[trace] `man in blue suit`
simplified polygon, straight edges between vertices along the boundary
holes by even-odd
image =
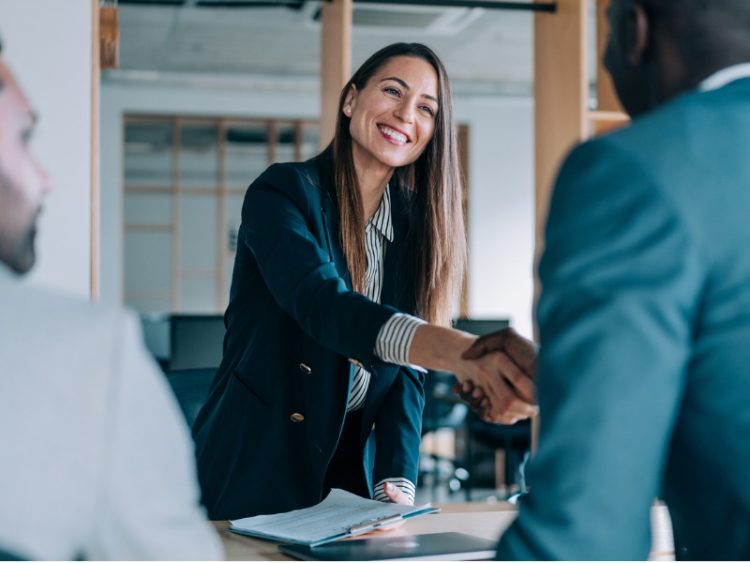
[[[634,120],[628,128],[580,145],[567,159],[556,181],[546,232],[546,249],[540,268],[543,291],[538,310],[541,345],[537,365],[541,431],[538,451],[529,471],[530,494],[522,500],[518,519],[501,540],[498,555],[504,559],[645,559],[650,546],[649,510],[656,496],[666,500],[672,517],[678,559],[750,559],[750,0],[613,0],[610,9],[611,36],[605,61],[622,102]],[[503,346],[503,335],[493,335],[472,348],[470,356]]]

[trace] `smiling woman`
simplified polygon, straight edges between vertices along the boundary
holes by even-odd
[[[466,255],[456,140],[448,80],[440,59],[424,45],[396,43],[374,54],[354,75],[341,92],[335,138],[325,151],[309,162],[274,164],[249,187],[243,205],[226,324],[224,355],[209,397],[193,428],[203,498],[212,519],[229,519],[291,510],[318,503],[332,487],[389,502],[414,503],[424,392],[421,366],[455,373],[461,381],[471,381],[486,392],[493,405],[504,403],[508,421],[530,415],[534,410],[502,382],[503,359],[493,354],[471,361],[460,358],[475,338],[465,333],[424,322],[448,324]]]
[[[462,184],[459,171],[456,136],[450,86],[444,66],[435,53],[424,45],[397,43],[380,50],[366,61],[343,88],[335,137],[332,144],[337,194],[341,205],[339,213],[342,230],[342,245],[356,289],[363,287],[366,264],[364,253],[364,221],[372,215],[385,185],[395,172],[398,184],[408,186],[414,197],[414,205],[425,212],[412,241],[416,248],[413,257],[419,315],[431,322],[447,323],[465,262],[465,235],[461,205]],[[364,207],[364,216],[360,216],[359,207]]]

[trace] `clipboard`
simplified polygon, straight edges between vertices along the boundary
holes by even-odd
[[[229,530],[235,533],[273,541],[303,545],[313,547],[323,545],[341,539],[357,536],[378,529],[395,525],[404,520],[439,511],[429,504],[417,507],[400,505],[367,499],[339,489],[333,489],[322,502],[311,507],[278,514],[264,515],[230,521]]]

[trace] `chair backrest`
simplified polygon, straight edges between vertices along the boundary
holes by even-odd
[[[424,386],[425,392],[425,403],[422,422],[422,435],[446,428],[456,429],[462,426],[468,413],[468,407],[452,392],[451,388],[455,380],[453,375],[446,372],[430,371],[426,377]]]
[[[18,555],[18,554],[5,549],[0,545],[0,561],[22,561],[27,559]]]
[[[508,327],[510,323],[507,319],[489,319],[467,318],[458,318],[453,321],[453,326],[459,330],[480,336],[494,332],[502,329]]]
[[[222,315],[191,315],[175,314],[170,316],[170,351],[168,365],[170,371],[218,366],[221,362],[223,351],[223,341],[226,331]]]
[[[198,413],[208,397],[209,389],[215,375],[217,368],[199,368],[195,369],[166,371],[165,375],[177,399],[181,409],[189,426],[192,427]]]

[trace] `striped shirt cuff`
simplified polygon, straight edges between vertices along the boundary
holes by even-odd
[[[382,480],[375,485],[373,498],[378,501],[385,502],[391,502],[389,498],[385,493],[384,486],[386,482],[391,483],[398,487],[408,498],[411,505],[414,505],[415,495],[415,485],[407,479],[402,477],[390,477]]]
[[[422,367],[409,364],[408,356],[416,329],[426,322],[414,316],[401,313],[396,313],[381,327],[376,340],[375,352],[378,357],[387,362],[411,367],[420,371],[427,372]]]

